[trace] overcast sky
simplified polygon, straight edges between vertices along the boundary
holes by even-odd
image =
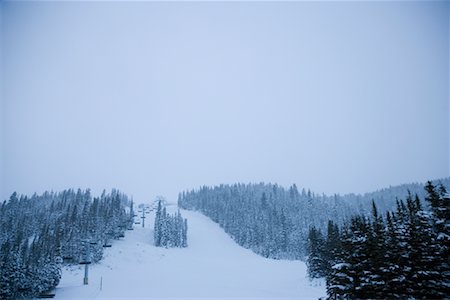
[[[15,191],[28,194],[48,189],[59,190],[71,187],[92,188],[95,193],[116,187],[133,196],[139,202],[153,200],[154,195],[163,195],[173,202],[180,191],[206,185],[241,182],[275,182],[286,186],[293,183],[320,193],[366,192],[391,185],[449,176],[449,3],[444,2],[359,2],[239,3],[135,3],[112,2],[104,3],[2,2],[2,84],[1,115],[2,121],[1,152],[3,199]]]

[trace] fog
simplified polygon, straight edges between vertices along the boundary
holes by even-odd
[[[4,200],[14,191],[27,194],[73,187],[90,188],[96,193],[115,187],[133,196],[139,202],[152,200],[157,195],[163,195],[173,202],[180,191],[206,185],[241,182],[275,182],[286,186],[293,183],[320,193],[366,192],[391,185],[449,176],[449,3],[443,2],[283,2],[186,3],[182,2],[1,2],[1,84],[1,194]]]

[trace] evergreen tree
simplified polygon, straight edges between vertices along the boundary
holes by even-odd
[[[368,298],[383,298],[383,292],[386,281],[386,276],[385,272],[386,268],[385,246],[385,226],[382,217],[378,213],[378,211],[374,201],[372,203],[372,219],[371,230],[367,242],[367,248],[369,256],[369,267],[366,271],[366,281],[363,285],[367,291],[366,296]]]
[[[450,196],[443,184],[440,184],[439,188],[440,202],[439,201],[440,206],[433,212],[433,219],[432,221],[434,225],[436,237],[438,245],[438,257],[441,258],[439,262],[438,268],[438,272],[442,275],[442,282],[441,284],[444,295],[450,295]]]
[[[423,208],[419,197],[408,193],[406,204],[401,200],[396,201],[397,211],[393,213],[387,212],[385,224],[374,202],[372,206],[372,219],[369,223],[363,215],[353,217],[349,225],[344,226],[340,235],[340,246],[331,251],[326,249],[325,253],[333,253],[325,261],[334,261],[330,271],[326,277],[327,281],[327,293],[331,299],[341,298],[358,299],[403,299],[407,298],[422,299],[443,299],[449,297],[448,262],[446,233],[441,232],[447,229],[442,224],[448,222],[443,213],[448,207],[448,195],[445,189],[440,187],[439,193],[431,182],[427,186],[427,200],[430,204],[431,212]]]
[[[419,211],[419,217],[420,225],[424,226],[424,237],[428,240],[426,252],[423,259],[423,263],[428,265],[432,269],[428,269],[426,273],[421,273],[419,279],[424,280],[423,290],[421,294],[437,298],[442,297],[446,297],[450,295],[450,269],[449,265],[450,231],[450,199],[445,187],[442,184],[437,188],[429,181],[426,186],[427,194],[426,200],[430,204],[431,212]]]
[[[41,195],[34,194],[32,197],[22,196],[13,193],[9,201],[3,203],[1,207],[0,230],[0,299],[32,298],[52,289],[58,284],[61,277],[61,266],[63,262],[63,256],[67,258],[66,263],[77,263],[81,261],[83,249],[80,247],[82,238],[92,240],[91,251],[92,255],[91,259],[94,263],[102,258],[103,247],[101,241],[113,237],[113,229],[120,233],[125,229],[130,217],[126,214],[125,206],[128,202],[126,196],[116,191],[104,195],[100,198],[92,198],[89,190],[83,191],[79,189],[76,193],[72,190],[66,190],[60,193],[45,192]],[[112,229],[110,233],[106,228]]]
[[[333,258],[333,262],[330,273],[326,276],[327,289],[327,293],[331,299],[335,299],[347,297],[348,299],[354,288],[354,280],[352,275],[350,259],[352,248],[353,233],[348,225],[346,225],[341,229],[340,242],[339,241],[340,247],[334,249],[335,257]]]
[[[339,228],[337,224],[330,220],[327,227],[327,234],[324,252],[323,254],[325,262],[325,273],[327,278],[332,272],[332,267],[337,263],[338,251],[341,247],[340,240],[340,235]]]
[[[188,246],[187,241],[187,229],[188,231],[187,219],[184,219],[183,223],[182,232],[182,242],[181,247],[186,247]]]
[[[161,201],[158,201],[158,204],[155,217],[154,232],[154,243],[157,247],[161,246],[162,228],[162,208]]]
[[[308,239],[309,245],[309,253],[307,263],[309,276],[312,278],[318,278],[326,276],[326,263],[324,255],[324,239],[322,233],[313,226],[310,230]]]
[[[168,214],[165,207],[162,207],[161,201],[158,201],[157,209],[155,214],[154,237],[154,245],[158,247],[187,247],[187,220],[182,218],[180,211],[173,215]]]
[[[404,252],[405,249],[400,245],[400,240],[397,235],[399,231],[395,217],[390,212],[386,212],[386,233],[385,256],[384,256],[386,263],[383,269],[383,277],[385,280],[385,284],[381,294],[387,298],[394,299],[405,298],[407,297],[404,286],[405,280],[404,270],[408,264],[405,261],[406,255]]]

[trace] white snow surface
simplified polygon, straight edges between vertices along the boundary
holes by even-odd
[[[83,285],[84,266],[63,267],[62,279],[55,292],[58,299],[104,299],[108,298],[121,299],[210,299],[284,299],[317,299],[326,295],[324,282],[319,281],[311,282],[307,277],[305,264],[300,261],[276,260],[264,258],[236,244],[218,225],[199,212],[181,210],[182,216],[188,219],[188,248],[176,248],[166,249],[153,246],[153,223],[154,211],[147,215],[145,229],[136,224],[133,231],[127,231],[124,239],[114,241],[112,247],[105,249],[103,261],[89,266],[89,285]],[[173,205],[169,210],[173,211],[177,208]]]

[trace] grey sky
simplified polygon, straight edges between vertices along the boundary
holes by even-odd
[[[130,3],[112,2],[104,3],[6,2],[2,3],[2,139],[2,195],[5,199],[14,189],[21,193],[73,187],[90,187],[97,193],[102,188],[117,187],[140,201],[150,200],[160,193],[173,201],[180,190],[222,183],[271,181],[284,185],[293,184],[326,193],[364,192],[395,184],[449,176],[449,3],[443,2],[405,2],[193,3]]]

